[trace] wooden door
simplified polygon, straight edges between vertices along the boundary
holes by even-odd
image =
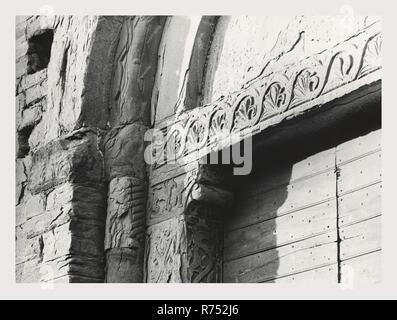
[[[376,282],[380,280],[380,217],[381,211],[380,128],[365,134],[334,145],[317,147],[305,154],[281,152],[260,158],[254,158],[257,167],[236,192],[234,215],[225,223],[223,277],[224,282],[326,282],[330,283],[345,282]]]

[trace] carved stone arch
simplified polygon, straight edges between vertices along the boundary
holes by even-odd
[[[124,18],[114,58],[113,73],[109,98],[109,128],[103,140],[103,150],[105,162],[105,178],[108,185],[108,196],[104,246],[106,257],[105,282],[143,282],[143,262],[147,190],[147,181],[146,164],[144,160],[144,136],[150,125],[150,112],[151,100],[157,68],[159,46],[166,17],[162,16],[134,16]]]
[[[199,106],[202,101],[202,91],[205,84],[204,83],[207,59],[216,25],[219,17],[217,16],[203,16],[198,27],[190,59],[189,68],[189,72],[187,77],[185,98],[184,103],[184,109],[188,110]]]

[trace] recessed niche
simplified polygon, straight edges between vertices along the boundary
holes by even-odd
[[[31,37],[28,41],[28,49],[27,53],[28,57],[28,64],[27,73],[32,74],[43,69],[47,68],[48,64],[50,60],[51,52],[51,48],[53,40],[53,29],[47,29],[41,31],[37,34]]]

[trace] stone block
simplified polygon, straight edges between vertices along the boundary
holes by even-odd
[[[15,75],[17,79],[21,77],[22,75],[26,74],[27,70],[28,59],[27,55],[23,55],[16,60],[16,64]]]
[[[37,102],[41,99],[45,97],[47,94],[47,81],[44,79],[42,82],[27,89],[26,88],[25,95],[25,106],[29,106]]]
[[[16,39],[15,50],[15,58],[17,59],[27,54],[28,48],[28,42],[23,33],[23,35]]]
[[[66,223],[45,233],[42,235],[43,239],[43,247],[42,251],[43,257],[43,261],[47,262],[66,255],[70,254],[70,250],[72,243],[72,234],[70,230],[70,223]]]
[[[72,235],[72,241],[71,245],[70,252],[73,256],[79,256],[103,259],[104,245],[104,224],[97,223],[90,221],[85,221],[81,220],[73,219],[70,224],[70,228]]]
[[[43,107],[43,102],[39,102],[34,105],[26,109],[22,110],[17,120],[17,130],[20,131],[26,128],[30,127],[34,127],[40,121],[42,117]]]
[[[97,136],[91,132],[80,130],[67,137],[52,141],[34,152],[32,159],[32,168],[29,177],[28,188],[34,194],[44,191],[66,182],[81,183],[96,186],[101,185],[102,181],[102,157],[98,147]]]
[[[47,74],[47,69],[43,69],[33,74],[27,74],[22,77],[21,78],[18,84],[18,93],[37,85],[41,84],[47,77],[48,73]]]
[[[144,134],[147,129],[145,126],[138,124],[132,124],[121,128],[111,129],[105,137],[104,146],[105,168],[105,174],[108,181],[116,177],[127,176],[131,176],[138,179],[144,180],[146,177],[146,165],[144,159]]]
[[[42,214],[45,210],[45,198],[42,194],[38,194],[33,196],[29,195],[23,197],[23,202],[16,206],[16,227],[26,222],[26,220],[38,215]]]
[[[106,256],[106,277],[105,282],[116,283],[131,283],[142,282],[143,277],[142,264],[140,260],[139,255],[135,249],[127,248],[114,248],[107,251]]]
[[[42,259],[43,250],[43,239],[41,236],[32,238],[28,238],[26,232],[25,228],[22,226],[17,226],[15,230],[16,239],[16,243],[15,252],[16,253],[15,260],[15,264],[23,263],[30,260],[35,259]]]

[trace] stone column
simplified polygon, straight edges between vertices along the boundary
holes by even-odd
[[[143,272],[143,263],[145,220],[145,208],[147,188],[146,183],[147,179],[144,158],[144,135],[150,124],[150,105],[152,92],[157,65],[157,53],[162,33],[165,17],[141,16],[143,17],[129,17],[125,19],[121,32],[115,59],[114,73],[110,103],[110,129],[105,136],[103,148],[105,161],[105,176],[108,183],[108,198],[105,237],[106,267],[105,282],[142,282]]]

